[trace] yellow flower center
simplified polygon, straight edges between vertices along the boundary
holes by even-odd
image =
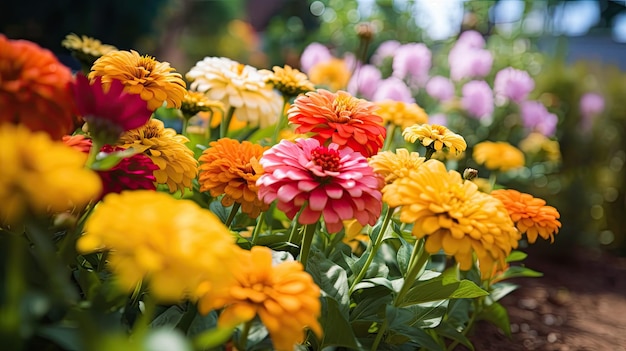
[[[149,77],[152,71],[156,68],[156,64],[154,59],[152,57],[146,56],[142,56],[139,61],[137,65],[138,73],[137,77],[141,78],[145,78]]]
[[[245,64],[239,63],[237,67],[237,74],[240,75],[242,74],[245,67]]]
[[[323,170],[333,172],[337,172],[340,167],[340,159],[339,152],[333,149],[329,149],[325,147],[318,147],[311,152],[312,160],[316,165],[320,166]]]

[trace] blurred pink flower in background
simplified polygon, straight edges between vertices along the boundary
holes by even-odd
[[[415,101],[413,97],[411,89],[401,79],[394,77],[389,77],[389,78],[382,80],[376,88],[372,101],[378,101],[389,100],[400,101],[408,103],[414,103]]]
[[[549,112],[545,106],[545,105],[538,101],[524,101],[520,106],[520,110],[523,123],[525,127],[533,131],[536,131],[548,137],[554,136],[559,118],[554,114]]]
[[[458,46],[463,46],[469,48],[480,49],[485,48],[486,42],[483,36],[479,32],[472,30],[461,33],[455,45]]]
[[[453,82],[449,79],[445,77],[441,76],[433,76],[427,83],[425,87],[428,94],[432,97],[442,102],[448,101],[454,97],[455,93],[455,88]]]
[[[411,85],[416,84],[421,87],[425,84],[428,79],[430,70],[432,63],[432,54],[430,50],[425,44],[419,43],[410,43],[401,46],[396,50],[392,65],[393,69],[393,76],[398,78],[407,80]]]
[[[394,57],[397,49],[402,45],[399,41],[393,40],[388,40],[381,43],[376,50],[372,56],[371,61],[374,65],[379,66],[383,65],[386,58],[390,57]]]
[[[602,113],[605,109],[605,100],[603,96],[597,93],[585,93],[581,98],[579,103],[579,107],[582,119],[581,118],[580,127],[581,129],[586,132],[590,130],[593,124],[594,119]]]
[[[463,86],[461,104],[463,108],[467,111],[470,116],[481,120],[490,117],[494,109],[494,100],[493,93],[487,82],[483,81],[470,81]]]
[[[308,73],[310,69],[318,63],[330,60],[333,57],[328,48],[322,44],[315,42],[313,42],[306,47],[303,52],[300,59],[301,69],[303,72]]]
[[[382,79],[382,75],[379,69],[372,65],[364,65],[357,68],[351,78],[348,84],[348,90],[352,95],[359,96],[369,100],[372,100],[377,89]]]
[[[497,98],[502,98],[511,100],[517,103],[521,103],[522,101],[526,100],[529,94],[535,88],[535,83],[532,77],[525,71],[516,69],[512,67],[508,67],[501,70],[496,74],[494,82],[494,92]]]
[[[448,122],[447,117],[444,113],[438,113],[431,115],[428,119],[428,123],[432,125],[448,126]]]
[[[489,74],[492,68],[493,62],[493,58],[492,53],[488,50],[475,48],[456,44],[450,52],[448,59],[450,67],[450,76],[452,80],[459,81],[465,78],[482,78]]]

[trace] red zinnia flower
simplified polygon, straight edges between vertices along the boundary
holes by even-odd
[[[70,89],[70,83],[72,79],[71,71],[59,62],[51,52],[40,47],[36,44],[25,40],[10,40],[0,34],[0,122],[21,123],[33,131],[43,131],[49,134],[53,139],[60,139],[64,135],[71,133],[74,128],[74,113],[75,109]]]
[[[337,233],[343,226],[343,220],[355,219],[362,225],[374,225],[380,215],[382,206],[380,190],[384,182],[368,164],[364,156],[348,147],[339,150],[339,145],[332,143],[327,147],[321,145],[317,139],[299,139],[294,143],[284,140],[265,152],[260,162],[266,172],[257,181],[259,198],[269,204],[278,198],[277,207],[292,220],[304,205],[305,206],[298,220],[300,224],[314,224],[323,215],[328,233]]]
[[[78,74],[73,89],[76,100],[76,104],[79,112],[88,123],[90,132],[97,138],[104,138],[104,142],[114,143],[118,139],[122,132],[138,128],[146,124],[152,113],[148,108],[146,102],[138,95],[124,92],[124,86],[119,80],[112,80],[108,90],[101,82],[102,77],[96,77],[91,84],[86,76]]]
[[[106,171],[97,171],[102,180],[103,188],[102,198],[109,193],[120,193],[125,190],[136,190],[141,189],[152,190],[156,190],[156,179],[152,172],[160,168],[145,154],[140,153],[123,159],[114,167]],[[109,153],[117,151],[124,151],[124,148],[107,145],[101,148],[101,152]]]
[[[377,153],[383,145],[387,130],[382,125],[382,118],[373,112],[378,108],[375,104],[365,100],[356,98],[344,91],[333,93],[319,88],[316,92],[310,92],[297,98],[288,112],[289,121],[297,126],[295,133],[315,133],[312,137],[323,143],[327,141],[338,144],[340,148],[347,147],[359,152],[365,157],[369,157]]]

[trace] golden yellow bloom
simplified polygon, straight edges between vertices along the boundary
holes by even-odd
[[[454,256],[462,270],[470,270],[474,261],[472,252],[476,254],[483,277],[489,276],[493,271],[494,265],[504,266],[506,258],[513,248],[517,247],[520,234],[514,226],[506,209],[499,200],[487,194],[478,191],[477,186],[469,181],[464,181],[457,171],[447,171],[444,164],[437,160],[428,160],[415,171],[411,171],[408,177],[401,178],[383,189],[383,200],[391,207],[400,207],[400,221],[413,224],[412,234],[418,239],[426,237],[425,248],[429,253],[436,253],[442,249],[448,255]]]
[[[155,110],[166,103],[168,107],[180,107],[186,92],[186,85],[182,78],[181,74],[175,72],[168,62],[160,62],[147,55],[142,56],[134,50],[124,51],[111,51],[97,59],[92,67],[89,77],[92,81],[95,77],[101,76],[103,85],[108,88],[112,80],[120,80],[128,93],[139,94],[143,100],[147,102],[149,110]]]
[[[386,100],[380,101],[374,103],[381,108],[375,112],[383,118],[383,123],[390,123],[398,126],[404,129],[416,124],[423,124],[428,123],[428,115],[420,106],[414,103],[408,103],[400,101]]]
[[[307,75],[296,69],[294,69],[288,65],[283,68],[276,66],[273,67],[273,72],[269,73],[266,79],[266,83],[272,85],[286,97],[291,98],[315,89],[313,83],[309,81]]]
[[[491,192],[492,196],[500,200],[504,204],[516,226],[522,234],[525,233],[530,244],[535,242],[538,236],[539,236],[554,243],[554,235],[558,233],[561,224],[559,220],[560,215],[556,208],[550,206],[546,206],[546,202],[542,199],[536,198],[529,194],[523,193],[510,189],[501,189]]]
[[[175,130],[170,128],[164,128],[163,122],[157,119],[151,119],[147,124],[139,128],[125,132],[120,138],[119,145],[124,148],[132,148],[137,151],[146,154],[160,169],[153,172],[158,184],[167,184],[170,192],[174,192],[178,190],[184,192],[186,188],[190,188],[193,180],[197,174],[197,162],[192,151],[185,144],[190,141],[185,136],[177,134]]]
[[[320,62],[313,66],[309,71],[309,78],[311,82],[317,85],[323,86],[334,92],[346,88],[351,75],[349,68],[344,60],[333,58],[327,61]]]
[[[102,187],[100,177],[94,172],[84,167],[87,155],[60,142],[56,142],[50,139],[49,135],[43,132],[32,132],[22,125],[0,124],[0,223],[13,224],[19,223],[23,216],[31,214],[45,215],[51,212],[61,212],[84,206],[90,201],[99,198]]]
[[[83,64],[91,66],[96,59],[110,52],[117,50],[115,46],[104,44],[99,40],[85,35],[79,36],[73,33],[67,35],[61,44],[64,47],[71,51],[74,56]]]
[[[507,171],[518,168],[523,167],[525,163],[525,158],[523,153],[517,148],[506,142],[496,142],[487,141],[476,144],[474,147],[473,154],[474,160],[479,164],[483,165],[490,170]]]
[[[545,136],[544,134],[536,132],[532,132],[524,139],[519,144],[519,148],[527,154],[538,157],[542,160],[545,160],[557,163],[561,161],[561,157],[560,146],[558,140],[552,140]]]
[[[407,177],[412,170],[417,170],[419,166],[423,164],[425,158],[420,156],[418,152],[409,152],[407,149],[401,148],[394,153],[390,151],[383,151],[371,157],[368,162],[375,172],[384,177],[386,184],[390,184],[399,178]]]
[[[224,111],[224,104],[220,101],[211,100],[204,94],[200,92],[187,91],[182,102],[180,109],[183,114],[187,119],[201,112],[216,111]]]
[[[370,241],[368,234],[363,232],[364,226],[359,223],[356,219],[342,221],[345,229],[345,235],[342,240],[342,242],[351,247],[353,253],[359,256],[362,254],[365,249],[366,243]]]
[[[254,218],[258,216],[260,212],[268,209],[269,205],[258,198],[258,187],[255,183],[263,173],[263,168],[258,162],[267,148],[257,144],[253,144],[247,141],[240,142],[233,139],[223,138],[210,143],[210,147],[203,152],[199,159],[201,163],[199,177],[200,191],[209,191],[214,198],[224,194],[221,203],[225,206],[231,206],[235,203],[240,203],[242,212]]]
[[[212,294],[207,294],[201,297],[198,303],[199,311],[205,314],[216,308],[224,307],[218,320],[218,325],[227,326],[232,326],[252,320],[257,315],[269,331],[275,350],[282,351],[292,351],[295,345],[303,342],[306,334],[304,329],[309,328],[320,338],[322,334],[322,330],[318,320],[321,311],[320,290],[308,273],[304,271],[301,263],[295,261],[283,262],[273,266],[271,250],[267,247],[255,246],[250,251],[240,250],[238,257],[240,264],[239,269],[234,270],[237,283],[230,288],[228,294],[224,296],[216,296]],[[220,263],[217,267],[229,267]]]
[[[132,291],[143,278],[147,280],[150,292],[160,302],[175,303],[196,293],[201,282],[207,289],[208,281],[212,292],[224,290],[233,283],[234,277],[230,271],[223,268],[238,265],[236,254],[238,249],[229,231],[213,213],[200,207],[192,200],[178,200],[165,193],[146,190],[135,190],[109,194],[94,210],[85,225],[85,234],[77,241],[77,248],[80,253],[109,250],[108,265],[115,274],[121,287],[127,291]]]
[[[406,141],[413,143],[419,140],[422,145],[428,148],[432,148],[436,151],[442,150],[445,147],[451,152],[457,153],[462,152],[468,147],[463,137],[449,130],[447,127],[438,125],[423,124],[421,125],[414,125],[404,129],[402,135]]]

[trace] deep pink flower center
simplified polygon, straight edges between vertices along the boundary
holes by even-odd
[[[320,146],[313,150],[311,154],[311,159],[315,164],[319,166],[325,171],[335,172],[339,171],[340,167],[340,156],[338,151],[333,149],[329,149],[325,147]]]

